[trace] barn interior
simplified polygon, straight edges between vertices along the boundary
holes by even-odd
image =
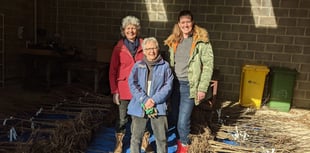
[[[168,36],[177,22],[178,11],[186,9],[191,10],[196,24],[207,29],[214,54],[214,72],[211,84],[210,100],[196,107],[192,115],[193,123],[191,138],[193,142],[190,152],[280,152],[310,152],[309,142],[310,120],[309,112],[310,102],[310,1],[306,0],[236,0],[232,1],[226,0],[157,0],[153,1],[99,0],[13,0],[0,2],[0,124],[0,152],[17,152],[21,149],[28,153],[45,152],[83,152],[94,153],[114,151],[107,147],[97,149],[89,148],[95,143],[94,139],[102,127],[112,130],[117,110],[111,99],[108,74],[110,58],[114,45],[121,37],[120,33],[121,19],[127,15],[134,15],[141,20],[141,38],[155,36],[159,42],[161,54],[165,56],[168,49],[163,42]],[[175,152],[175,144],[173,140],[169,148],[169,152]],[[253,86],[249,80],[259,83]]]

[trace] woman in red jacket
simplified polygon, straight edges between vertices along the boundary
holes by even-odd
[[[143,54],[142,46],[141,45],[143,40],[139,37],[140,23],[139,19],[133,16],[127,16],[122,19],[121,31],[122,39],[120,39],[114,48],[111,58],[109,73],[109,77],[111,92],[113,96],[113,102],[118,105],[119,109],[119,118],[117,119],[115,128],[116,132],[116,144],[115,148],[114,153],[122,153],[122,141],[124,136],[126,132],[126,125],[128,121],[127,109],[129,102],[132,97],[130,91],[128,83],[128,78],[132,68],[136,61],[142,60],[144,55]],[[147,132],[145,135],[146,141],[143,142],[142,149],[146,149],[148,142],[149,133]]]

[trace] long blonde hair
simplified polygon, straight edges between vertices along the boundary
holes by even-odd
[[[172,33],[165,41],[164,39],[164,44],[170,46],[175,43],[180,42],[180,40],[181,40],[183,36],[182,37],[182,32],[178,25],[179,24],[175,24],[173,28]]]

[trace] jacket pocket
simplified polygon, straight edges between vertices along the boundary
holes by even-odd
[[[118,76],[117,81],[125,81],[127,77],[119,77]]]

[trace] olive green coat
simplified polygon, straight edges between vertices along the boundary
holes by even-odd
[[[187,61],[188,65],[188,78],[190,86],[190,98],[195,98],[195,103],[197,106],[200,102],[197,99],[197,92],[199,91],[207,93],[213,72],[213,63],[214,61],[213,50],[208,38],[208,34],[206,30],[196,25],[194,28],[193,37],[193,41],[191,51],[189,52],[190,56],[189,61]],[[178,43],[171,43],[174,41],[168,41],[166,42],[171,42],[170,44],[166,44],[169,48],[169,61],[170,65],[174,70],[174,57]]]

